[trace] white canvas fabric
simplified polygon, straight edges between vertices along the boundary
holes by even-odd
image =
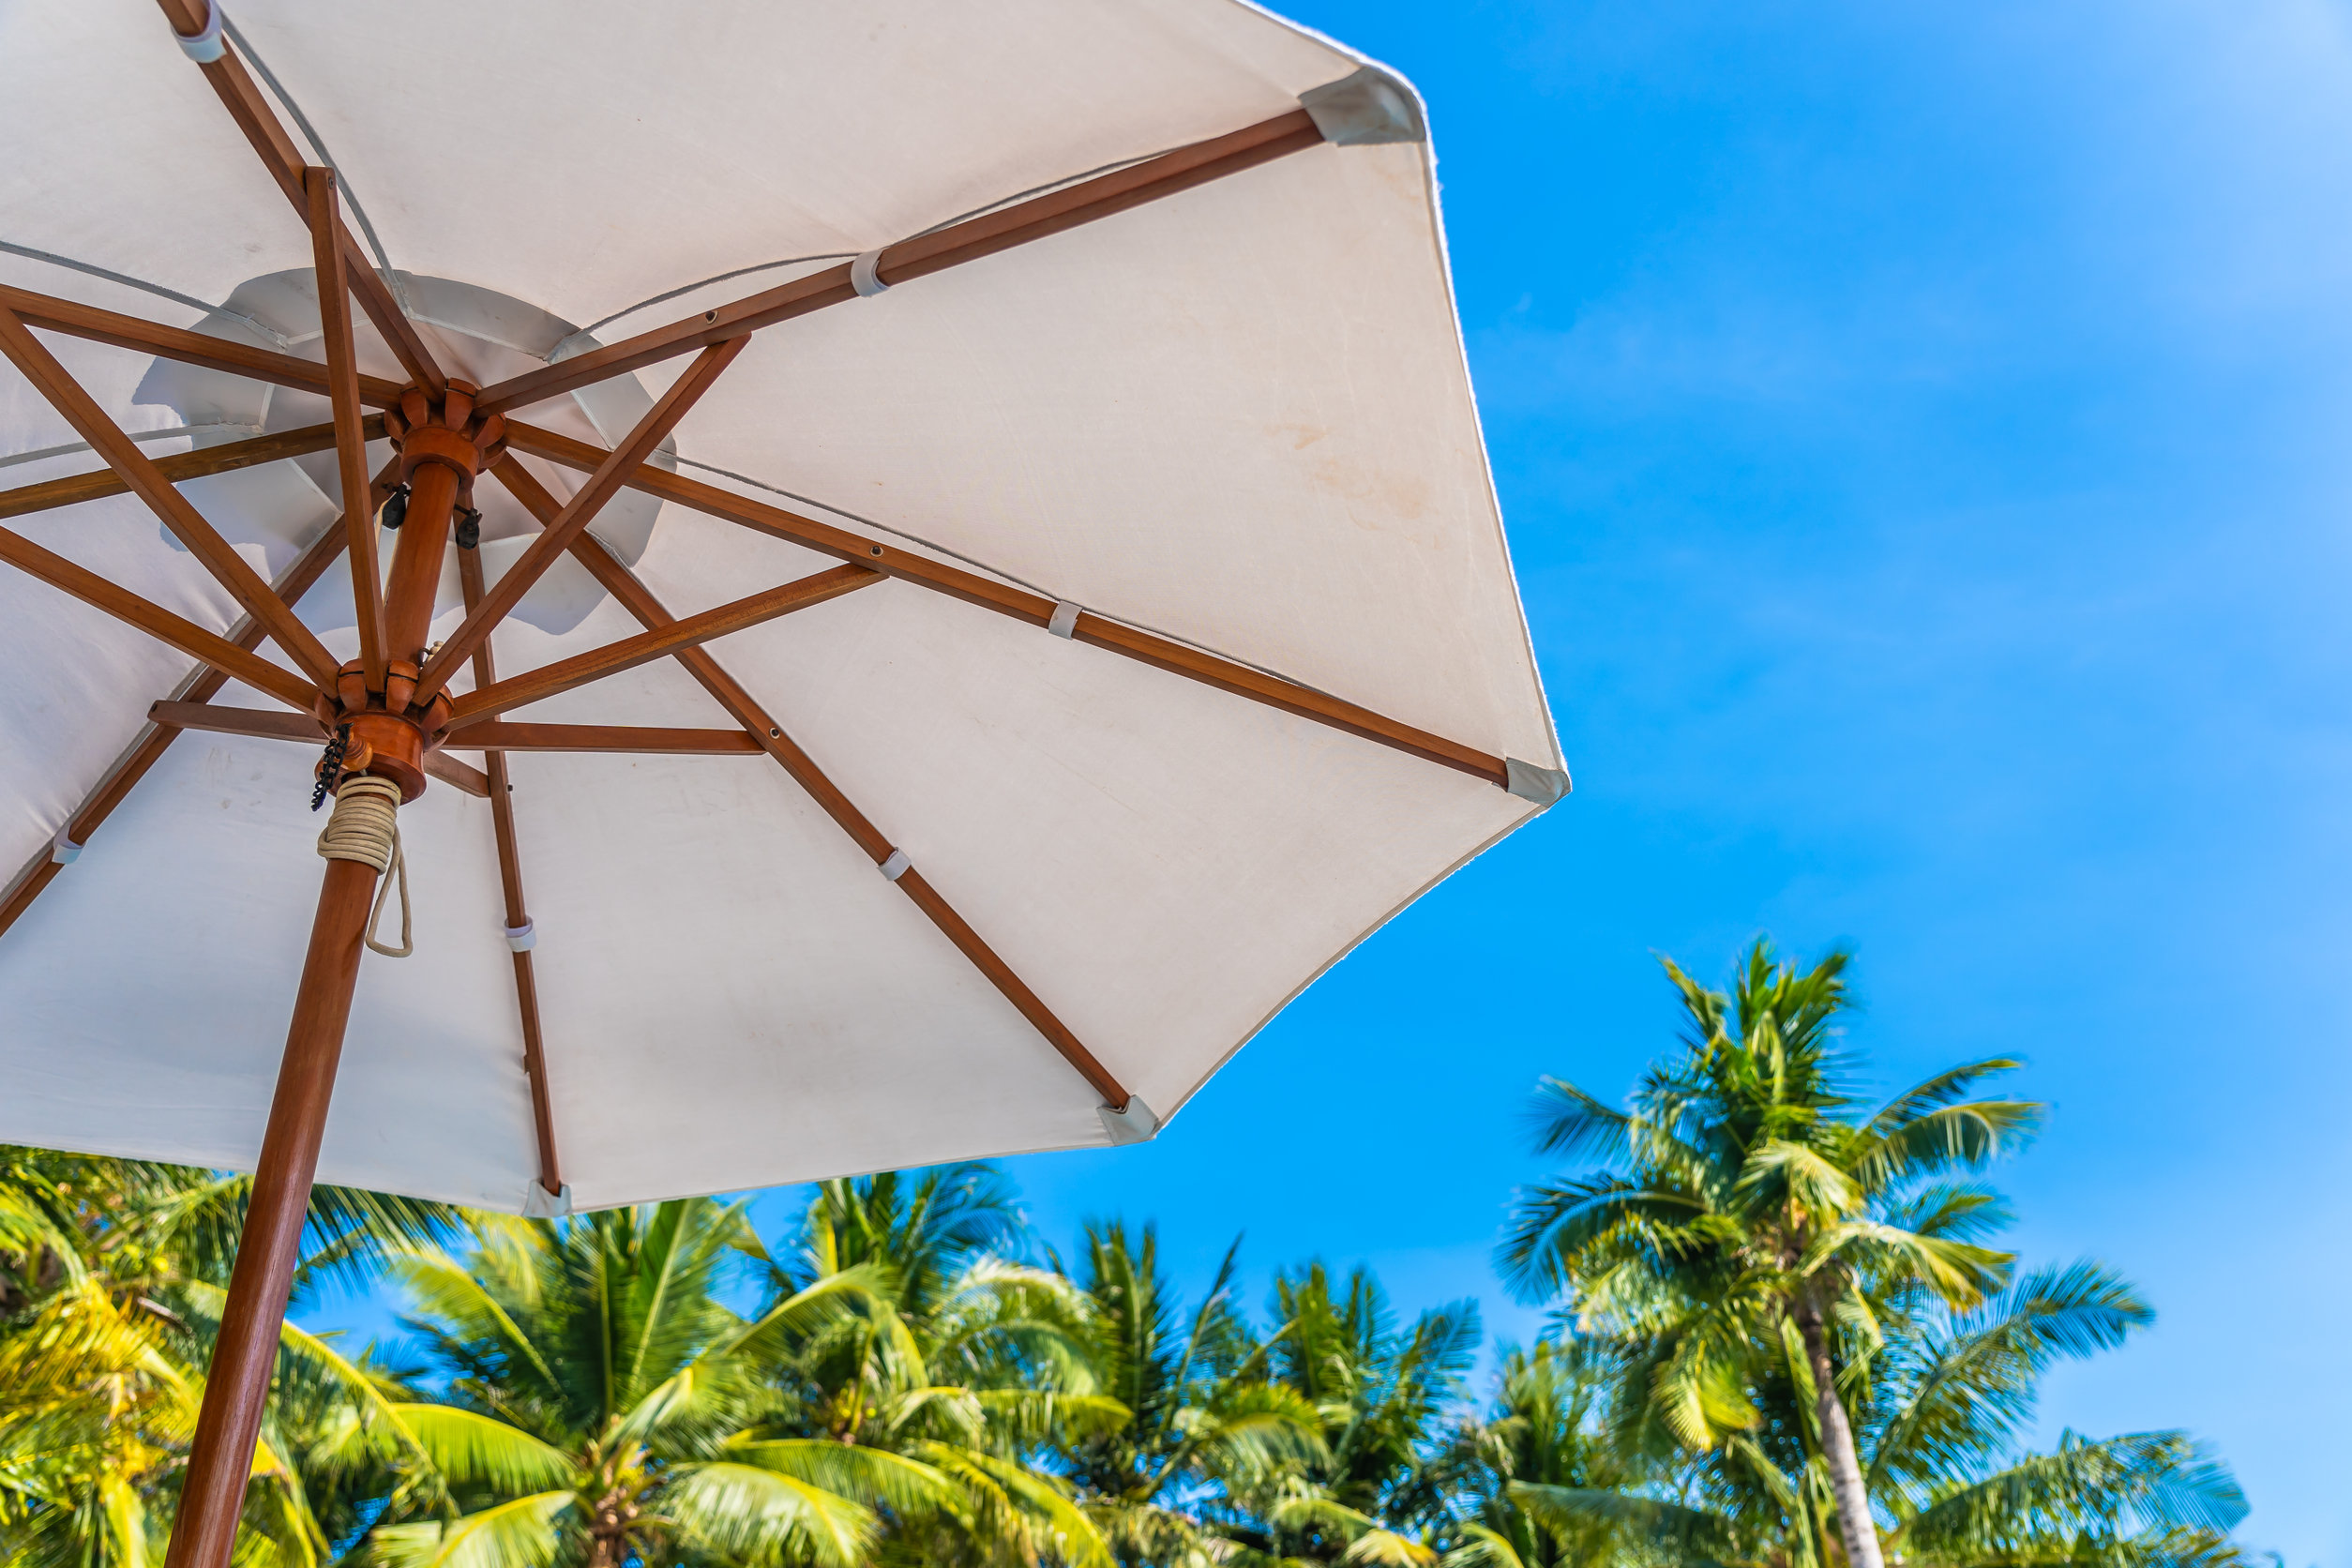
[[[659,464],[1242,660],[1495,755],[1562,767],[1527,640],[1456,329],[1425,142],[1332,143],[763,331],[679,427]],[[1041,188],[1271,118],[1366,65],[1341,47],[1232,0],[456,5],[351,8],[241,0],[228,23],[338,166],[352,213],[450,371],[485,384],[840,262]],[[887,582],[714,642],[710,650],[1158,1120],[1169,1120],[1231,1052],[1364,935],[1539,808],[1492,784],[902,582]],[[1094,1092],[778,767],[763,756],[512,756],[557,1142],[579,1209],[940,1160],[1113,1142]],[[187,732],[0,942],[0,1139],[246,1168],[255,1159],[319,882],[306,746]],[[18,0],[0,11],[0,282],[320,358],[308,234],[149,0]],[[320,1179],[520,1212],[537,1166],[488,806],[441,785],[402,811],[417,952],[364,963],[320,1166]],[[183,655],[0,566],[0,872],[37,861],[188,669]],[[48,334],[51,349],[153,457],[326,419],[322,399]],[[593,530],[679,615],[832,565],[831,559],[630,491]],[[8,526],[208,627],[227,628],[237,607],[133,498],[10,519]],[[267,575],[336,517],[332,454],[189,482],[189,499]],[[639,626],[568,562],[536,586],[493,641],[506,676],[636,632]],[[725,712],[667,660],[506,716],[512,719],[730,727]],[[93,468],[69,429],[11,369],[0,368],[0,489]],[[683,358],[527,411],[520,417],[610,445],[684,366]],[[356,654],[347,578],[339,565],[299,607],[339,658]],[[487,479],[484,563],[495,579],[535,526]],[[363,324],[364,369],[401,374]],[[452,567],[435,636],[461,619]],[[526,459],[559,497],[580,476]],[[219,702],[276,706],[234,683]]]

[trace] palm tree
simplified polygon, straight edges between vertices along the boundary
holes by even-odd
[[[1536,1188],[1519,1199],[1500,1261],[1523,1295],[1565,1299],[1579,1326],[1639,1344],[1629,1373],[1648,1387],[1647,1408],[1677,1440],[1706,1449],[1760,1424],[1748,1372],[1759,1356],[1785,1361],[1809,1409],[1804,1435],[1822,1458],[1847,1560],[1857,1568],[1882,1568],[1881,1547],[1840,1379],[1878,1334],[1881,1316],[1930,1300],[1971,1311],[2005,1282],[2012,1256],[1979,1245],[1991,1195],[1948,1179],[1984,1164],[2036,1125],[2042,1108],[2027,1101],[1965,1098],[1977,1084],[2017,1064],[1995,1058],[1944,1071],[1865,1115],[1847,1084],[1849,1064],[1835,1045],[1847,957],[1837,951],[1802,975],[1758,940],[1739,974],[1736,1003],[1666,964],[1690,1022],[1680,1051],[1650,1070],[1622,1113],[1557,1078],[1544,1084],[1540,1145],[1545,1152],[1600,1155],[1603,1168]]]
[[[2153,1431],[2094,1440],[2066,1433],[2049,1453],[2023,1452],[2020,1442],[2035,1410],[2038,1382],[2053,1363],[2113,1349],[2154,1319],[2152,1311],[2127,1284],[2098,1264],[2035,1271],[1976,1313],[1933,1316],[1925,1325],[1890,1340],[1870,1359],[1870,1398],[1860,1412],[1870,1494],[1894,1524],[1889,1539],[1897,1556],[1916,1561],[1981,1565],[2063,1556],[2071,1560],[2188,1565],[2237,1560],[2224,1537],[2247,1510],[2230,1472],[2182,1431]]]
[[[421,1251],[394,1260],[431,1361],[447,1377],[446,1404],[390,1407],[373,1441],[422,1453],[454,1512],[379,1525],[369,1548],[391,1568],[540,1568],[560,1559],[593,1568],[710,1557],[757,1565],[909,1560],[1108,1566],[1101,1539],[1055,1479],[1027,1462],[1033,1449],[1123,1418],[1123,1410],[1092,1394],[1072,1322],[1079,1303],[1058,1275],[1003,1261],[984,1249],[1014,1233],[998,1177],[980,1167],[820,1184],[794,1257],[774,1258],[735,1207],[701,1199],[598,1214],[558,1226],[477,1217],[468,1257]],[[725,1304],[727,1287],[747,1271],[768,1298],[748,1319]],[[439,1501],[431,1487],[417,1486],[416,1511]]]
[[[1998,1194],[1957,1176],[1982,1167],[2034,1127],[2043,1108],[2027,1101],[1967,1097],[1979,1083],[2017,1064],[1998,1058],[1954,1067],[1867,1111],[1847,1088],[1851,1064],[1833,1046],[1847,957],[1837,952],[1802,975],[1756,942],[1729,1000],[1666,965],[1692,1025],[1677,1053],[1648,1070],[1624,1113],[1560,1080],[1545,1080],[1539,1111],[1545,1150],[1600,1155],[1604,1167],[1523,1194],[1500,1254],[1505,1272],[1527,1295],[1560,1299],[1562,1328],[1602,1340],[1620,1364],[1606,1416],[1620,1455],[1654,1478],[1614,1492],[1514,1492],[1536,1521],[1562,1529],[1637,1523],[1651,1544],[1688,1560],[1828,1564],[1832,1530],[1849,1565],[1877,1568],[1882,1519],[1905,1560],[1988,1566],[2084,1553],[2098,1560],[2198,1561],[2227,1553],[2220,1535],[2242,1510],[2233,1482],[2180,1433],[2144,1433],[2029,1455],[2016,1447],[2039,1377],[2053,1359],[2112,1347],[2148,1315],[2125,1285],[2090,1264],[2011,1284],[2013,1257],[1982,1244],[2008,1220]]]
[[[1530,1349],[1506,1349],[1501,1353],[1497,1397],[1486,1410],[1456,1425],[1435,1466],[1462,1516],[1446,1532],[1455,1544],[1445,1557],[1446,1568],[1585,1568],[1621,1556],[1625,1526],[1638,1526],[1652,1542],[1666,1533],[1640,1493],[1646,1472],[1609,1439],[1606,1415],[1621,1372],[1607,1348],[1588,1340],[1542,1341]]]
[[[1321,1262],[1276,1274],[1271,1305],[1277,1325],[1265,1343],[1265,1361],[1272,1382],[1294,1391],[1317,1411],[1326,1453],[1285,1466],[1239,1500],[1256,1522],[1229,1533],[1257,1551],[1292,1562],[1384,1562],[1402,1568],[1432,1562],[1437,1553],[1416,1537],[1447,1519],[1443,1477],[1427,1463],[1427,1454],[1482,1338],[1476,1304],[1467,1300],[1422,1313],[1409,1329],[1399,1332],[1385,1291],[1370,1270],[1358,1266],[1340,1286]]]
[[[780,1259],[750,1244],[769,1280],[771,1299],[786,1300],[853,1275],[868,1285],[852,1307],[786,1344],[771,1375],[776,1401],[744,1441],[746,1453],[801,1452],[812,1463],[842,1444],[893,1460],[904,1487],[885,1501],[880,1560],[1034,1563],[1042,1558],[1108,1568],[1110,1552],[1094,1524],[1073,1501],[1068,1484],[1033,1461],[1049,1451],[1124,1423],[1126,1408],[1101,1393],[1087,1351],[1089,1304],[1064,1276],[1006,1257],[1026,1236],[1009,1184],[993,1167],[968,1164],[819,1184],[801,1221],[797,1252]]]
[[[203,1381],[251,1178],[149,1163],[0,1147],[0,1387],[8,1391],[9,1419],[0,1425],[0,1565],[141,1568],[159,1548],[202,1396]],[[381,1368],[350,1363],[289,1323],[246,1507],[241,1563],[309,1568],[333,1539],[313,1506],[314,1482],[287,1443],[285,1392],[300,1384],[306,1420],[329,1420],[365,1387],[391,1388]],[[445,1208],[325,1186],[315,1192],[293,1296],[298,1306],[327,1278],[364,1278],[389,1247],[436,1235],[451,1219]]]
[[[2013,1568],[2021,1564],[2111,1565],[2115,1568],[2224,1568],[2242,1560],[2225,1537],[2246,1508],[2229,1473],[2183,1433],[2156,1430],[2095,1440],[2066,1434],[2047,1452],[2024,1448],[2040,1380],[2055,1362],[2112,1349],[2152,1317],[2130,1287],[2095,1264],[2034,1272],[1976,1311],[1893,1317],[1860,1368],[1854,1423],[1869,1496],[1897,1560],[1939,1568]],[[1557,1560],[1826,1568],[1837,1561],[1835,1498],[1808,1427],[1801,1363],[1764,1364],[1753,1392],[1765,1419],[1711,1448],[1650,1463],[1621,1440],[1644,1414],[1611,1408],[1625,1391],[1605,1348],[1578,1343],[1551,1348],[1575,1421],[1501,1419],[1465,1430],[1463,1444],[1504,1448],[1513,1461],[1467,1489],[1481,1506],[1481,1524],[1449,1560],[1462,1568],[1535,1568],[1526,1550],[1558,1544]],[[1549,1428],[1573,1461],[1541,1482],[1521,1476],[1521,1442]],[[1511,1410],[1543,1403],[1513,1390],[1502,1402]]]
[[[1158,1263],[1155,1229],[1146,1225],[1136,1238],[1115,1222],[1088,1227],[1080,1284],[1088,1302],[1089,1355],[1106,1392],[1120,1401],[1126,1419],[1064,1448],[1060,1458],[1123,1566],[1205,1568],[1232,1555],[1229,1536],[1251,1521],[1240,1500],[1263,1492],[1298,1466],[1328,1460],[1320,1413],[1298,1389],[1268,1379],[1266,1352],[1233,1304],[1239,1242],[1229,1249],[1200,1303],[1186,1316]]]
[[[415,1307],[408,1322],[446,1383],[442,1402],[384,1404],[350,1437],[350,1452],[419,1455],[430,1472],[400,1512],[438,1511],[440,1518],[389,1518],[372,1530],[368,1549],[390,1568],[538,1568],[560,1560],[603,1568],[701,1551],[761,1562],[803,1561],[839,1567],[861,1559],[875,1531],[870,1499],[895,1493],[899,1478],[855,1455],[837,1456],[820,1476],[797,1454],[762,1451],[736,1442],[772,1404],[763,1371],[790,1340],[851,1312],[872,1289],[863,1274],[840,1274],[744,1319],[719,1298],[750,1232],[740,1208],[704,1199],[603,1212],[556,1225],[477,1214],[466,1256],[419,1248],[395,1258],[390,1268]]]

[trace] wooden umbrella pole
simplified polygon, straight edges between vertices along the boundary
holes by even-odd
[[[297,997],[194,1439],[165,1568],[228,1568],[269,1387],[338,1064],[382,863],[352,858],[323,840],[326,866]],[[384,600],[389,686],[414,680],[416,666],[402,656],[422,653],[455,506],[473,474],[481,422],[471,419],[466,387],[454,384],[440,400],[410,393],[392,428],[411,497]],[[405,714],[405,693],[368,691],[360,661],[353,661],[337,684],[353,743],[369,748],[357,767],[393,783],[405,800],[425,790],[421,731]],[[351,798],[347,781],[335,822]]]
[[[265,1405],[338,1063],[351,1005],[378,873],[368,863],[328,860],[219,1333],[213,1354],[166,1568],[227,1568]]]

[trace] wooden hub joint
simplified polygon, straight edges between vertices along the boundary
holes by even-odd
[[[455,512],[470,508],[475,474],[504,455],[505,422],[501,415],[476,415],[472,384],[453,380],[438,400],[417,385],[409,387],[385,415],[386,433],[400,454],[400,475],[410,491],[384,593],[384,649],[390,670],[407,666],[408,686],[384,704],[392,713],[405,711],[415,682],[415,667],[424,663]],[[401,677],[395,674],[388,683],[398,687]]]
[[[370,774],[392,780],[400,788],[403,803],[415,801],[428,787],[424,764],[427,728],[443,728],[447,722],[447,702],[438,697],[420,716],[406,713],[418,672],[414,661],[389,660],[389,694],[368,691],[360,660],[348,661],[339,671],[337,704],[321,716],[329,725],[349,726],[349,742],[340,771],[345,774]]]
[[[432,462],[447,468],[458,479],[460,498],[469,498],[475,475],[503,456],[505,421],[503,415],[475,415],[474,399],[479,389],[469,383],[453,379],[440,399],[413,384],[403,392],[397,405],[384,411],[386,434],[401,457],[400,480],[413,485],[419,466]]]

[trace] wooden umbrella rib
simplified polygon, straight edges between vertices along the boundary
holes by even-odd
[[[321,363],[190,330],[170,327],[136,317],[0,284],[0,303],[31,326],[242,376],[325,395],[329,389],[327,368]],[[358,378],[363,401],[379,408],[398,402],[401,384],[364,374]]]
[[[743,730],[567,724],[484,720],[452,730],[438,744],[446,749],[580,753],[754,756],[764,749]]]
[[[190,730],[316,745],[324,737],[325,726],[310,716],[224,706],[199,701],[163,701],[151,705],[148,716],[152,723],[173,731]],[[430,752],[424,761],[425,772],[477,798],[487,798],[490,792],[490,776],[458,760]]]
[[[152,703],[147,716],[150,722],[168,728],[319,744],[325,736],[325,725],[314,714],[255,709],[220,705],[203,701],[165,700]]]
[[[832,568],[677,621],[666,626],[476,689],[452,701],[449,718],[453,727],[493,716],[674,653],[837,597],[885,580],[883,574],[854,565]]]
[[[386,689],[386,651],[383,596],[376,545],[378,527],[368,504],[369,478],[366,466],[364,417],[358,383],[347,269],[336,238],[339,204],[333,170],[314,166],[304,171],[313,244],[313,262],[347,537],[347,550],[364,677],[369,692]]]
[[[1322,143],[1323,136],[1308,113],[1301,108],[1229,134],[1174,150],[1153,158],[884,248],[876,260],[880,280],[894,285],[1111,216]]]
[[[1096,615],[1080,613],[1073,629],[1076,640],[1505,787],[1509,778],[1504,760],[1332,696]],[[823,553],[827,553],[1041,627],[1051,623],[1055,601],[989,578],[657,468],[641,467],[629,484],[643,491]],[[593,445],[511,418],[506,425],[508,446],[576,469],[596,468],[608,455]]]
[[[325,725],[309,716],[224,706],[198,701],[163,701],[152,705],[148,716],[152,723],[173,731],[190,730],[316,745],[324,737]],[[459,761],[434,753],[425,758],[426,772],[479,799],[490,795],[488,775]]]
[[[709,346],[656,402],[615,450],[603,455],[585,485],[570,499],[429,659],[421,670],[413,701],[418,707],[430,703],[455,672],[611,499],[626,487],[678,423],[747,344],[746,337]]]
[[[68,821],[64,835],[73,844],[83,845],[160,759],[182,730],[151,723]],[[275,585],[284,598],[296,604],[324,573],[344,548],[346,535],[339,519],[318,536]],[[0,899],[0,934],[4,934],[63,867],[45,848],[23,869]],[[190,703],[204,703],[226,685],[230,675],[208,665],[201,665],[179,686],[174,700]],[[233,645],[250,654],[263,641],[262,628],[248,616],[227,633]]]
[[[0,348],[92,448],[158,516],[213,576],[264,627],[270,637],[323,686],[332,687],[338,664],[308,627],[113,421],[11,311],[0,307]]]
[[[487,719],[454,730],[437,743],[442,749],[531,752],[756,756],[763,749],[743,730],[544,723],[512,723]],[[327,726],[313,715],[225,705],[201,700],[167,699],[152,703],[146,718],[157,726],[316,745],[324,739]]]
[[[1323,140],[1310,116],[1302,109],[887,247],[878,256],[878,275],[886,284],[927,275],[1105,217],[1318,144]],[[506,412],[710,344],[859,297],[847,263],[486,387],[475,406],[486,412]]]
[[[531,1092],[540,1187],[550,1196],[561,1194],[564,1185],[559,1164],[532,950],[512,953],[520,1023],[524,1040],[524,1064]],[[512,789],[504,751],[492,748],[486,757],[486,782],[490,801],[507,929],[518,930],[530,926],[520,867],[519,846],[513,816]],[[478,550],[459,550],[460,581],[465,606],[471,613],[484,596],[483,573]],[[474,656],[473,671],[477,688],[496,686],[492,647],[486,638]]]
[[[476,798],[490,799],[493,792],[488,774],[444,753],[430,751],[424,757],[423,769],[428,775]]]
[[[315,745],[324,737],[325,725],[310,716],[219,705],[199,701],[163,701],[150,706],[149,721],[171,730],[193,730]],[[490,795],[490,779],[485,773],[459,761],[433,753],[427,756],[424,764],[426,772],[479,799]]]
[[[297,709],[308,710],[319,693],[301,677],[8,530],[0,529],[0,559],[64,592]]]
[[[1042,1000],[917,871],[908,867],[895,883],[1100,1095],[1107,1106],[1124,1110],[1131,1097],[1123,1086]],[[702,646],[677,649],[673,656],[879,867],[889,862],[896,847]],[[625,608],[650,630],[672,624],[675,618],[593,535],[581,535],[574,542],[571,550]],[[536,516],[552,516],[553,499],[509,457],[493,471]]]
[[[232,442],[152,460],[158,473],[173,484],[328,449],[336,444],[333,425],[312,426]],[[0,518],[15,517],[130,492],[130,487],[112,469],[100,469],[0,492]],[[380,439],[384,433],[382,415],[369,415],[361,430],[367,441]]]
[[[304,178],[305,162],[233,48],[224,48],[219,58],[199,67],[297,214],[308,216],[309,199]],[[362,306],[411,378],[438,397],[447,384],[431,353],[339,216],[333,224],[338,247],[352,262],[352,285]],[[204,33],[210,12],[209,0],[158,0],[175,33],[186,38]]]

